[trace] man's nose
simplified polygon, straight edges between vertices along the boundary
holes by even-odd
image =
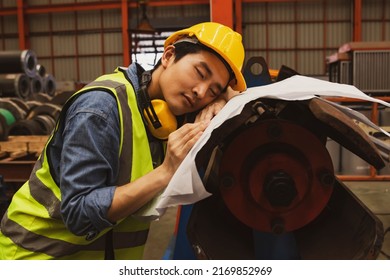
[[[196,98],[201,99],[204,97],[205,97],[207,90],[207,85],[203,83],[202,84],[198,84],[194,89],[194,91],[193,91]]]

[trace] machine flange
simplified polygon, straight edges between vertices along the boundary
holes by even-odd
[[[314,220],[324,208],[328,202],[333,190],[334,176],[332,160],[326,148],[316,136],[306,129],[290,121],[275,119],[270,119],[257,122],[236,136],[228,143],[221,159],[219,188],[223,199],[230,210],[240,221],[252,228],[260,231],[278,233],[295,230],[304,226]]]

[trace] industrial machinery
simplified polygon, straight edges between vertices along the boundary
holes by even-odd
[[[181,220],[186,225],[186,234],[195,258],[202,259],[374,259],[378,256],[383,242],[384,231],[381,221],[335,176],[332,160],[326,147],[327,138],[331,138],[366,161],[377,169],[384,167],[385,163],[380,151],[370,138],[354,121],[335,106],[323,99],[318,98],[302,101],[289,101],[261,98],[247,103],[240,114],[228,120],[213,131],[210,138],[196,155],[196,165],[206,189],[213,195],[187,208],[187,221]],[[180,253],[173,258],[191,258]]]

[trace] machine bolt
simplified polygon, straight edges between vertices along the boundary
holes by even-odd
[[[279,170],[268,174],[265,179],[264,186],[264,193],[271,205],[276,207],[281,206],[285,207],[289,206],[297,195],[297,191],[294,180],[292,178],[289,174],[281,170]]]
[[[274,139],[279,138],[281,137],[283,132],[281,126],[275,123],[271,124],[267,127],[267,133],[270,138]]]
[[[327,170],[322,170],[319,174],[319,179],[322,185],[327,186],[333,186],[335,181],[335,177],[333,173]]]
[[[231,188],[234,184],[235,181],[233,176],[229,175],[224,175],[221,179],[221,186],[225,188]]]
[[[271,227],[272,233],[277,234],[283,234],[285,231],[285,227],[284,220],[280,218],[274,218],[271,222]]]

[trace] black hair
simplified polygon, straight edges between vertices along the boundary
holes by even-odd
[[[174,44],[175,48],[175,57],[174,61],[176,62],[178,61],[186,55],[189,54],[195,54],[200,52],[204,50],[209,51],[210,51],[210,49],[205,47],[205,46],[198,43],[193,43],[185,41],[184,41]]]
[[[230,66],[222,57],[222,56],[212,49],[200,43],[194,43],[186,41],[182,41],[174,44],[175,48],[175,55],[174,62],[176,62],[183,58],[185,56],[189,54],[196,54],[202,51],[207,51],[217,56],[223,63],[227,69],[229,73],[229,84],[231,80],[233,80],[235,77],[234,73]],[[155,70],[161,63],[161,59],[160,59],[155,66]],[[223,92],[226,91],[227,85],[223,91]]]

